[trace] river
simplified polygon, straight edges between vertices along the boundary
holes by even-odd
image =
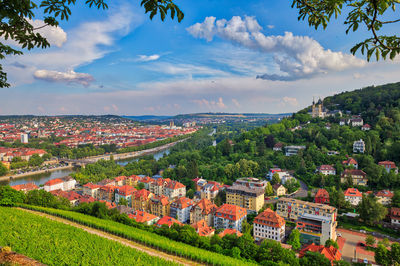
[[[56,170],[56,171],[45,173],[27,176],[11,180],[0,181],[0,186],[3,185],[8,185],[12,186],[27,183],[32,183],[32,182],[39,186],[43,184],[52,179],[68,176],[69,175],[77,170],[77,168],[70,168],[68,169]],[[164,156],[164,154],[168,155],[170,152],[169,148],[158,152],[153,155],[156,160],[158,160]],[[126,159],[117,161],[118,164],[124,166],[128,164],[129,162],[136,161],[139,159],[137,158],[129,158],[131,159]]]

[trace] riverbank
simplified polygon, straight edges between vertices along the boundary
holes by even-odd
[[[18,174],[9,175],[3,176],[0,177],[0,181],[9,181],[14,179],[18,179],[24,177],[35,175],[52,172],[62,170],[68,169],[72,169],[74,167],[70,165],[66,166],[64,166],[53,168],[42,170],[29,172]]]

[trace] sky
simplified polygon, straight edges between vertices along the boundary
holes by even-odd
[[[76,114],[161,115],[207,112],[264,113],[281,113],[294,112],[309,105],[313,98],[322,98],[339,92],[357,89],[368,86],[400,81],[400,60],[372,62],[367,62],[362,54],[350,55],[350,48],[370,35],[362,28],[353,34],[346,35],[342,17],[330,23],[326,30],[310,28],[306,21],[297,21],[297,9],[292,9],[290,0],[227,0],[175,1],[186,15],[182,22],[167,18],[163,23],[157,16],[151,21],[137,1],[115,0],[109,2],[109,9],[104,10],[78,5],[72,8],[72,15],[68,21],[61,22],[59,27],[46,27],[38,31],[50,41],[51,48],[26,51],[20,56],[10,56],[1,61],[12,86],[8,88],[0,88],[0,115],[19,114],[50,115]],[[43,15],[38,12],[31,24],[37,26],[43,25]],[[389,34],[399,30],[395,26],[385,29]]]

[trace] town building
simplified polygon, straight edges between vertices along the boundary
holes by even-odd
[[[322,165],[317,168],[317,172],[318,172],[324,175],[336,175],[336,169],[331,165]]]
[[[44,185],[43,189],[48,192],[55,190],[59,190],[68,191],[74,189],[76,185],[76,180],[68,176],[69,177],[59,178],[47,181]]]
[[[200,193],[200,195],[201,199],[205,198],[211,200],[215,199],[219,192],[225,188],[219,183],[214,181],[209,181],[201,188]]]
[[[361,139],[357,141],[354,141],[353,146],[353,153],[364,153],[365,151],[365,144],[363,140]]]
[[[341,183],[347,182],[345,181],[350,178],[352,182],[353,185],[366,186],[368,181],[366,173],[364,171],[356,169],[345,169],[341,176]]]
[[[268,208],[257,216],[254,220],[253,225],[254,225],[253,230],[253,234],[255,241],[261,241],[264,239],[270,239],[275,240],[280,242],[284,239],[285,235],[285,220],[275,212]]]
[[[400,208],[392,207],[390,213],[391,224],[400,226]]]
[[[349,167],[353,167],[354,169],[358,169],[358,163],[354,158],[350,157],[348,157],[347,160],[345,160],[341,163],[345,166]]]
[[[297,155],[299,151],[304,149],[307,147],[303,146],[295,146],[291,145],[293,146],[286,146],[285,149],[285,156],[290,156]]]
[[[195,203],[193,200],[185,197],[182,197],[178,199],[171,203],[170,208],[170,216],[175,218],[182,223],[186,223],[190,221],[190,212]]]
[[[116,189],[115,196],[115,202],[118,203],[122,200],[120,199],[125,199],[127,202],[129,207],[130,206],[132,205],[132,196],[136,190],[134,187],[128,185],[124,185],[124,186],[119,187]]]
[[[149,191],[145,189],[140,189],[142,190],[137,191],[133,194],[132,201],[132,208],[136,210],[145,211],[151,210],[150,209],[150,201],[154,194]]]
[[[378,163],[378,165],[383,166],[387,172],[388,173],[390,173],[391,169],[392,171],[393,169],[396,174],[398,173],[398,169],[394,162],[390,161],[382,161]]]
[[[195,190],[197,191],[201,191],[202,188],[207,184],[207,180],[198,177],[191,180],[195,183]]]
[[[362,198],[362,193],[356,188],[349,188],[344,192],[345,200],[348,201],[351,205],[356,206],[361,202]]]
[[[150,213],[157,216],[161,217],[165,216],[169,216],[170,212],[170,203],[167,197],[163,195],[159,196],[156,195],[152,197],[150,201]]]
[[[358,118],[352,118],[350,121],[351,126],[354,127],[358,127],[358,126],[362,127],[363,125],[363,119],[360,117],[356,117]]]
[[[156,223],[160,219],[159,217],[143,211],[137,210],[136,210],[132,213],[127,215],[132,219],[139,223],[142,223],[148,225],[152,225]]]
[[[279,142],[275,144],[273,148],[274,151],[282,151],[284,144],[280,142]]]
[[[247,186],[242,183],[237,183],[237,181],[230,187],[226,188],[226,203],[239,206],[253,212],[257,212],[263,207],[264,203],[264,196],[265,190],[263,187],[253,186]]]
[[[190,215],[190,224],[193,224],[198,222],[204,219],[208,226],[213,226],[214,218],[214,214],[217,208],[217,206],[209,200],[207,199],[202,199],[197,203],[195,204],[191,210]]]
[[[314,202],[316,203],[325,204],[329,204],[329,193],[324,189],[318,189],[317,193],[316,191]]]
[[[25,193],[30,191],[39,189],[39,188],[36,184],[32,183],[28,183],[24,184],[21,184],[12,186],[10,187],[18,191],[21,191]]]
[[[382,190],[375,193],[377,200],[377,201],[383,205],[390,205],[392,201],[394,194],[392,191],[386,190]]]
[[[215,231],[216,230],[209,226],[208,226],[205,220],[202,220],[190,225],[196,230],[196,232],[201,236],[203,236],[210,237],[214,235]]]
[[[323,107],[323,103],[321,99],[320,98],[316,104],[314,100],[313,99],[312,105],[312,109],[311,114],[312,118],[325,118],[326,114],[326,112]]]
[[[158,227],[162,227],[163,225],[167,225],[169,228],[173,226],[171,225],[177,224],[181,226],[183,226],[183,224],[177,220],[169,216],[164,216],[155,223],[156,226]]]
[[[287,191],[287,189],[281,184],[275,184],[273,185],[274,195],[277,196],[282,196],[286,195]]]
[[[277,214],[287,220],[294,221],[296,222],[296,228],[300,231],[302,243],[309,243],[324,244],[329,239],[336,240],[337,214],[336,208],[328,205],[308,202],[290,198],[280,198],[277,203]]]
[[[20,138],[21,143],[26,144],[29,142],[29,134],[25,133],[23,134],[21,134],[21,140]]]
[[[83,195],[87,195],[92,197],[95,198],[99,198],[100,189],[102,186],[96,184],[90,183],[88,183],[83,186]]]
[[[368,124],[364,124],[361,128],[362,131],[369,131],[371,128],[372,127]]]
[[[242,228],[242,224],[244,220],[245,220],[247,216],[247,212],[246,209],[235,205],[229,204],[224,204],[216,210],[214,217],[214,227],[217,229],[228,229],[226,228],[235,229],[241,232]]]
[[[241,237],[243,234],[239,231],[235,229],[228,228],[218,234],[219,237],[222,238],[227,235],[236,235],[237,237]]]
[[[308,245],[302,249],[299,253],[299,258],[300,258],[304,257],[307,252],[314,252],[319,253],[325,256],[331,263],[333,266],[335,261],[340,261],[342,256],[341,252],[339,250],[332,246],[328,247],[326,247],[323,245],[316,245],[313,243],[309,245]]]
[[[110,201],[114,201],[115,199],[115,192],[117,188],[116,186],[108,185],[104,185],[106,186],[101,186],[98,191],[98,199],[101,200]]]
[[[76,206],[81,203],[80,201],[82,198],[83,197],[74,191],[73,191],[53,190],[49,192],[51,193],[51,194],[58,197],[62,197],[65,198],[70,202],[71,206]]]

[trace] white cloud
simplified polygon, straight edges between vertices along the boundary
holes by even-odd
[[[225,76],[230,74],[220,70],[219,70],[205,66],[182,63],[159,62],[155,62],[154,64],[146,66],[144,68],[151,71],[155,71],[166,74],[175,75],[190,75],[188,76],[196,75],[219,76]]]
[[[214,17],[207,17],[203,23],[197,23],[187,29],[190,34],[198,38],[203,38],[210,42],[216,36],[252,50],[274,55],[274,62],[278,66],[280,71],[277,73],[269,73],[256,76],[261,79],[289,81],[312,77],[316,75],[333,71],[340,71],[351,68],[365,66],[366,62],[352,55],[339,52],[334,52],[329,49],[325,49],[315,40],[306,36],[294,36],[292,32],[287,32],[283,35],[273,36],[275,35],[266,36],[261,32],[262,28],[258,23],[254,17],[246,17],[243,19],[238,16],[234,16],[228,21],[224,19],[218,20]]]
[[[92,81],[93,83],[94,79],[90,74],[82,73],[77,73],[72,70],[68,71],[69,72],[64,72],[45,70],[36,70],[34,73],[34,77],[37,79],[47,81],[49,82],[74,83],[80,84],[84,86],[89,86]]]
[[[139,55],[139,58],[135,61],[142,62],[146,62],[158,60],[160,57],[160,55],[156,54],[152,55]]]
[[[293,106],[298,106],[299,104],[297,99],[293,97],[290,97],[287,96],[283,97],[283,102],[289,104]]]
[[[234,106],[238,108],[241,107],[241,106],[238,100],[233,98],[232,101],[232,102],[234,105]]]
[[[192,102],[197,104],[200,108],[215,109],[226,109],[227,107],[224,103],[222,97],[219,97],[217,101],[210,101],[203,98],[204,99],[196,99],[192,100]]]
[[[58,47],[61,47],[67,40],[67,35],[65,31],[60,27],[49,26],[41,27],[45,25],[45,24],[43,20],[34,20],[29,23],[35,28],[41,28],[35,31],[36,32],[40,34],[47,39],[50,44],[50,45],[54,45]]]
[[[270,29],[274,29],[276,27],[273,25],[268,25],[266,26]]]

